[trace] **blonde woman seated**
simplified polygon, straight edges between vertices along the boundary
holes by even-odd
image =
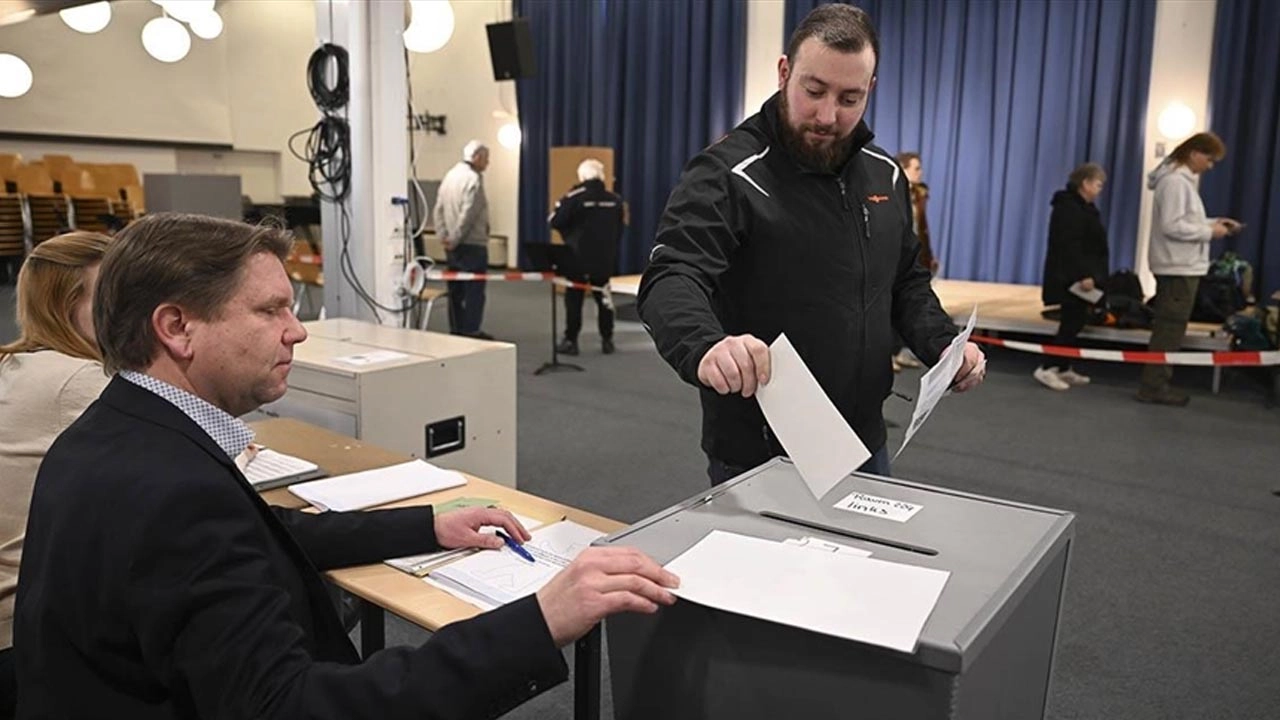
[[[29,504],[38,467],[53,441],[96,399],[110,379],[104,374],[92,319],[92,299],[99,265],[111,240],[107,236],[88,232],[73,232],[49,239],[34,248],[19,273],[16,287],[17,319],[21,334],[16,341],[0,347],[0,718],[13,715],[15,695],[12,638],[13,609]]]

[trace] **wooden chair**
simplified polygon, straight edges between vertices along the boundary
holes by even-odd
[[[23,197],[17,194],[0,194],[0,257],[8,263],[10,258],[22,258],[27,250],[27,231],[23,208]]]
[[[18,167],[14,174],[18,192],[26,194],[52,194],[54,190],[54,181],[50,174],[43,164],[32,163]]]
[[[0,153],[0,191],[9,192],[16,192],[17,169],[24,165],[21,154]],[[5,186],[12,183],[14,188],[7,190]]]
[[[48,194],[23,194],[28,213],[31,243],[32,247],[48,239],[71,229],[71,206],[68,196],[50,193]]]
[[[76,229],[104,233],[109,233],[111,229],[102,217],[113,215],[113,204],[109,198],[94,196],[84,196],[70,195],[69,200],[70,210],[68,220],[70,226]]]
[[[324,288],[322,255],[318,254],[307,240],[295,239],[284,264],[294,290],[295,297],[293,311],[296,316],[300,313],[305,299],[309,311],[313,309],[311,297],[312,288]]]

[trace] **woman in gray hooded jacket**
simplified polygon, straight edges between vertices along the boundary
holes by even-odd
[[[1213,133],[1202,131],[1183,141],[1148,177],[1148,185],[1154,192],[1148,263],[1157,283],[1150,351],[1175,351],[1180,348],[1194,304],[1200,279],[1209,269],[1209,245],[1211,241],[1239,231],[1242,225],[1231,218],[1208,218],[1197,189],[1197,177],[1225,157],[1226,149],[1221,139]],[[1172,370],[1168,365],[1147,365],[1143,368],[1137,399],[1142,402],[1181,406],[1189,403],[1189,396],[1171,388]]]

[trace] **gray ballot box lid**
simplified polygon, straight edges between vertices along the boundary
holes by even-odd
[[[1072,538],[1074,516],[1068,512],[1017,503],[902,480],[855,473],[845,478],[820,500],[813,497],[793,464],[785,458],[776,459],[597,541],[597,545],[633,546],[665,565],[715,529],[773,540],[811,536],[868,550],[874,558],[951,572],[937,605],[924,626],[914,657],[916,662],[950,673],[962,673],[1004,623],[1007,615],[1050,564],[1050,560],[1066,551]],[[873,514],[882,501],[911,503],[921,507],[905,522],[834,507],[855,491],[866,496],[860,504]]]

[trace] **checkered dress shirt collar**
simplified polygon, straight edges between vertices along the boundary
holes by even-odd
[[[233,460],[254,440],[255,433],[248,425],[195,395],[153,377],[130,370],[124,370],[118,373],[121,378],[150,391],[171,403],[186,415],[211,437],[218,446]]]

